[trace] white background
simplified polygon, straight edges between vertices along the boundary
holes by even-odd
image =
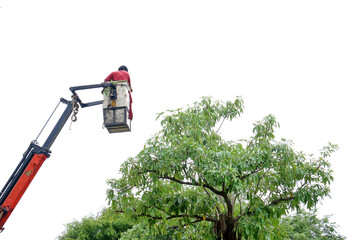
[[[359,97],[358,93],[360,42],[360,5],[358,1],[306,1],[187,1],[122,1],[108,0],[102,1],[0,0],[0,80],[1,129],[0,186],[3,186],[19,162],[30,141],[34,140],[61,97],[71,99],[69,87],[100,83],[111,72],[123,64],[127,65],[132,79],[134,119],[132,133],[110,134],[102,127],[102,106],[80,109],[77,122],[73,123],[70,131],[68,122],[52,147],[52,154],[43,166],[6,224],[4,232],[0,234],[0,240],[27,239],[47,240],[56,238],[64,229],[64,224],[101,210],[106,204],[107,179],[116,177],[121,163],[128,157],[136,155],[146,142],[161,126],[155,120],[157,113],[191,104],[202,96],[209,96],[226,101],[242,95],[246,107],[243,117],[224,126],[221,131],[226,139],[246,138],[250,136],[253,123],[270,113],[275,115],[281,126],[276,136],[294,140],[296,150],[315,154],[329,141],[339,144],[340,150],[331,157],[335,180],[332,184],[332,199],[325,199],[319,207],[321,214],[333,214],[332,220],[340,225],[340,232],[350,239],[358,239],[359,193]],[[90,93],[91,100],[101,100],[100,89]]]

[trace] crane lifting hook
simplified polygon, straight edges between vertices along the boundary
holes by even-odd
[[[79,105],[77,101],[78,96],[74,94],[72,97],[72,108],[73,114],[72,112],[71,120],[72,122],[76,122],[77,121],[77,117],[76,115],[78,114],[79,110]]]

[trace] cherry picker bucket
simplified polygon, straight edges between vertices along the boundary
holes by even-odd
[[[112,84],[114,84],[115,88],[111,88],[111,87],[104,89],[103,94],[104,95],[103,108],[104,126],[106,127],[109,133],[126,132],[131,131],[131,121],[129,118],[130,96],[129,95],[130,89],[127,81],[113,81]]]

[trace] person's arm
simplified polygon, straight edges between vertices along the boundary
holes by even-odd
[[[113,76],[113,71],[112,73],[108,75],[108,76],[105,80],[105,82],[110,81],[112,80]]]

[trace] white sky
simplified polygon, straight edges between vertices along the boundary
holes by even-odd
[[[106,179],[116,177],[120,165],[127,157],[136,155],[149,137],[159,129],[159,123],[154,121],[158,112],[185,106],[199,100],[201,96],[212,96],[217,99],[231,100],[239,95],[244,97],[246,108],[243,117],[224,126],[222,130],[224,137],[234,139],[247,138],[251,133],[252,123],[271,113],[275,115],[281,126],[276,136],[294,140],[296,149],[315,154],[329,141],[340,145],[340,149],[331,159],[335,180],[332,185],[332,199],[326,199],[320,207],[320,214],[333,214],[332,220],[341,225],[340,232],[352,240],[358,237],[359,195],[359,107],[360,99],[356,83],[359,79],[360,47],[360,3],[356,1],[306,1],[195,1],[140,1],[97,1],[1,0],[0,5],[0,78],[1,133],[0,188],[5,183],[17,165],[31,140],[35,138],[61,97],[70,99],[69,87],[99,83],[120,65],[127,64],[132,79],[134,107],[133,132],[109,135],[102,127],[101,106],[81,109],[77,120],[70,131],[68,122],[52,147],[52,155],[44,164],[6,224],[6,230],[0,235],[2,240],[25,239],[52,240],[64,230],[64,224],[92,213],[96,214],[105,205]],[[99,90],[92,93],[93,100],[100,100]]]

